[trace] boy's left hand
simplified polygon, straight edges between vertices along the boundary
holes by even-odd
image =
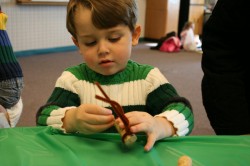
[[[144,148],[145,151],[149,151],[152,148],[156,141],[166,137],[172,136],[173,134],[173,127],[172,125],[166,118],[162,117],[154,117],[151,115],[145,112],[136,111],[132,111],[125,114],[129,121],[130,127],[131,132],[135,133],[142,132],[146,133],[147,137],[147,142]],[[120,118],[119,117],[116,121],[121,129],[124,129],[124,125]]]

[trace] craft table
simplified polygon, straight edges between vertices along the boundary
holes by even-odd
[[[70,134],[66,135],[58,132],[50,127],[15,127],[17,128],[0,129],[0,165],[3,166],[177,166],[177,161],[181,156],[186,155],[192,158],[193,166],[250,166],[250,136],[192,136],[168,138],[157,142],[154,147],[150,152],[145,152],[143,148],[145,144],[145,136],[139,135],[136,143],[132,147],[127,148],[122,144],[120,134],[101,133],[87,136],[82,134]]]

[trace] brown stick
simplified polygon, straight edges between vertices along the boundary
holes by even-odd
[[[124,110],[123,109],[120,105],[120,104],[110,99],[108,96],[101,87],[99,83],[97,82],[95,82],[95,83],[105,97],[105,98],[102,97],[97,95],[95,96],[96,98],[105,102],[109,103],[112,107],[117,116],[120,117],[120,118],[124,124],[125,128],[125,130],[123,130],[117,125],[119,124],[115,124],[115,126],[117,130],[122,137],[122,141],[127,145],[129,145],[133,144],[136,140],[137,138],[135,134],[134,134],[130,131],[130,127],[129,122],[127,118],[124,114]]]

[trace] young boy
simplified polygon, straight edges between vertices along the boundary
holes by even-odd
[[[1,5],[0,8],[0,128],[2,128],[15,127],[18,122],[22,112],[23,106],[22,100],[21,98],[21,94],[23,87],[24,82],[23,81],[23,75],[22,70],[14,54],[11,43],[8,36],[6,29],[6,26],[8,18],[7,14],[5,14],[1,9]]]
[[[130,60],[132,46],[137,46],[141,31],[141,27],[136,25],[137,19],[137,8],[135,0],[111,0],[107,1],[99,0],[70,0],[67,9],[67,27],[72,36],[72,40],[79,49],[85,63],[66,69],[58,79],[55,88],[46,105],[40,108],[37,114],[37,125],[49,125],[68,133],[80,132],[86,134],[91,134],[99,132],[115,132],[114,123],[119,124],[120,128],[124,129],[124,125],[120,118],[116,118],[111,109],[109,104],[96,99],[95,95],[103,96],[94,82],[98,81],[111,100],[117,101],[123,108],[130,125],[130,129],[132,133],[144,132],[147,136],[147,142],[144,148],[148,152],[157,140],[176,135],[182,136],[190,134],[193,128],[193,116],[189,102],[186,99],[179,96],[174,88],[161,73],[157,68],[147,65],[142,65]]]

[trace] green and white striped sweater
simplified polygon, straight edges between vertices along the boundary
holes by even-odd
[[[175,128],[177,129],[177,135],[182,136],[190,134],[193,128],[193,121],[194,119],[190,104],[185,98],[179,96],[174,88],[157,68],[147,65],[142,65],[130,60],[127,65],[126,69],[119,73],[109,76],[104,76],[97,73],[88,68],[85,63],[66,69],[58,79],[55,88],[46,105],[40,108],[37,115],[37,125],[47,125],[63,130],[62,125],[62,119],[65,115],[65,111],[72,107],[77,107],[82,104],[88,103],[97,104],[97,105],[112,109],[108,103],[96,99],[94,95],[102,95],[98,88],[94,83],[95,81],[99,82],[104,90],[111,99],[116,101],[123,107],[124,112],[135,111],[143,111],[147,112],[153,116],[163,116],[173,123]],[[114,131],[114,128],[108,132]]]

